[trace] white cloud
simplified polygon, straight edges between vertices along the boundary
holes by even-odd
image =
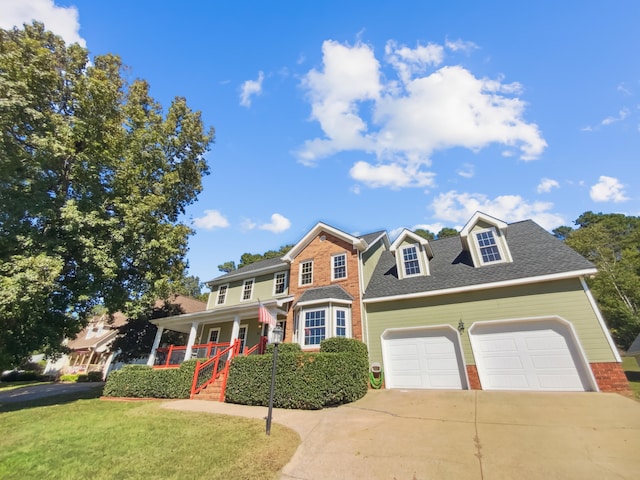
[[[473,164],[466,163],[462,165],[462,167],[457,170],[457,174],[462,177],[465,178],[473,178],[475,175],[475,168]]]
[[[262,85],[264,78],[264,73],[261,71],[259,71],[258,78],[257,80],[247,80],[241,85],[240,104],[241,105],[248,108],[251,106],[251,101],[252,97],[257,95],[261,95],[262,91]]]
[[[548,193],[554,188],[559,188],[559,183],[555,180],[547,178],[543,178],[540,182],[537,187],[537,192],[540,193]]]
[[[546,229],[550,230],[564,224],[566,220],[560,215],[549,211],[554,207],[552,202],[537,202],[529,203],[519,195],[503,195],[492,199],[483,194],[473,193],[459,193],[454,190],[441,194],[433,200],[431,207],[434,211],[434,216],[449,223],[465,224],[475,212],[480,211],[507,222],[511,222],[531,219]]]
[[[617,88],[617,90],[625,95],[629,96],[633,95],[631,91],[624,83],[619,84]]]
[[[388,187],[395,189],[407,187],[428,187],[434,185],[434,173],[421,171],[416,167],[409,167],[396,164],[380,165],[372,165],[363,161],[359,161],[351,168],[350,173],[352,178],[365,184],[371,188]]]
[[[80,36],[79,31],[80,28],[78,11],[76,7],[64,7],[56,6],[53,0],[0,0],[0,28],[9,29],[16,27],[21,28],[25,23],[30,24],[35,20],[44,23],[46,29],[62,37],[67,44],[77,43],[84,47],[86,46],[86,41]]]
[[[207,230],[212,230],[216,228],[225,228],[229,226],[228,220],[217,210],[205,210],[205,215],[201,217],[194,219],[194,223],[197,228],[201,228]]]
[[[446,40],[445,43],[445,47],[455,52],[460,51],[467,53],[469,53],[474,50],[480,48],[476,44],[470,41],[465,41],[458,39],[454,41]]]
[[[327,40],[323,45],[323,70],[310,70],[302,82],[312,106],[311,119],[318,122],[325,136],[308,140],[296,154],[303,164],[312,165],[322,158],[344,151],[356,151],[375,154],[380,166],[367,168],[365,176],[374,176],[376,186],[382,186],[373,171],[390,165],[395,173],[410,169],[431,177],[430,173],[419,170],[421,166],[429,166],[432,152],[458,147],[476,151],[495,143],[511,149],[520,149],[520,159],[532,160],[541,155],[546,146],[537,125],[523,120],[525,102],[516,96],[523,88],[518,82],[507,83],[501,78],[496,79],[478,78],[461,66],[440,66],[444,58],[443,47],[432,44],[410,48],[391,41],[386,44],[385,65],[380,65],[371,46],[361,43],[351,46]],[[424,178],[418,182],[390,181],[389,186],[423,186]],[[392,66],[398,79],[394,80],[391,72],[383,72],[383,66]],[[351,171],[363,172],[363,162],[358,162]]]
[[[610,116],[601,121],[602,126],[603,125],[609,125],[616,122],[621,121],[628,117],[629,113],[630,113],[628,109],[624,108],[619,111],[619,112],[617,117],[613,116]]]
[[[259,226],[259,229],[271,231],[273,233],[279,233],[283,232],[287,230],[291,227],[291,223],[289,219],[278,213],[274,213],[271,217],[271,223],[264,224]]]
[[[591,199],[595,202],[615,202],[617,203],[626,201],[630,199],[625,194],[624,187],[617,178],[606,176],[599,176],[599,182],[591,187],[590,194]]]

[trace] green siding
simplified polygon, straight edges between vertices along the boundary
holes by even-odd
[[[228,284],[227,296],[224,305],[216,305],[217,293],[218,287],[215,287],[215,291],[211,292],[207,308],[208,310],[257,302],[259,298],[262,302],[268,299],[274,298],[273,292],[274,288],[275,272],[231,281]],[[251,278],[255,279],[254,280],[253,292],[251,300],[242,301],[241,297],[243,290],[243,281]],[[277,297],[283,296],[288,294],[288,287],[284,293]],[[288,272],[288,270],[283,270],[280,272]]]
[[[382,362],[381,345],[381,335],[386,328],[396,328],[448,324],[456,328],[461,318],[465,325],[465,332],[461,335],[463,352],[466,364],[475,364],[469,340],[468,330],[474,322],[479,321],[546,316],[556,315],[572,322],[589,362],[614,362],[615,358],[594,311],[578,279],[566,280],[488,290],[415,299],[366,304],[368,328],[370,342],[369,349],[371,362]]]
[[[375,246],[363,254],[362,258],[363,262],[363,281],[365,290],[372,276],[376,266],[382,254],[385,250],[385,246],[383,240],[377,242]]]

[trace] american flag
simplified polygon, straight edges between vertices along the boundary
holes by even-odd
[[[259,303],[258,320],[259,323],[265,323],[272,327],[275,327],[276,323],[275,319],[270,313],[262,304],[263,303]]]

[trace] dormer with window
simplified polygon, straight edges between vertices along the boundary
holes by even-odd
[[[479,267],[501,263],[510,263],[512,259],[507,241],[507,224],[495,218],[480,212],[476,212],[462,230],[460,234],[463,247],[469,254],[475,267]]]
[[[404,229],[390,247],[390,251],[395,255],[398,274],[398,278],[403,279],[418,276],[424,276],[429,275],[429,260],[433,257],[433,253],[427,240],[414,233],[407,229]]]

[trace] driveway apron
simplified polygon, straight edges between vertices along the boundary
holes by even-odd
[[[595,479],[636,479],[640,472],[640,403],[616,394],[594,393],[532,393],[473,391],[416,391],[382,390],[371,391],[362,399],[351,404],[319,411],[274,410],[273,421],[297,430],[302,441],[291,462],[284,467],[281,478],[286,480],[339,478],[346,479]],[[241,406],[194,400],[166,402],[164,407],[261,418],[266,415],[266,408]]]

